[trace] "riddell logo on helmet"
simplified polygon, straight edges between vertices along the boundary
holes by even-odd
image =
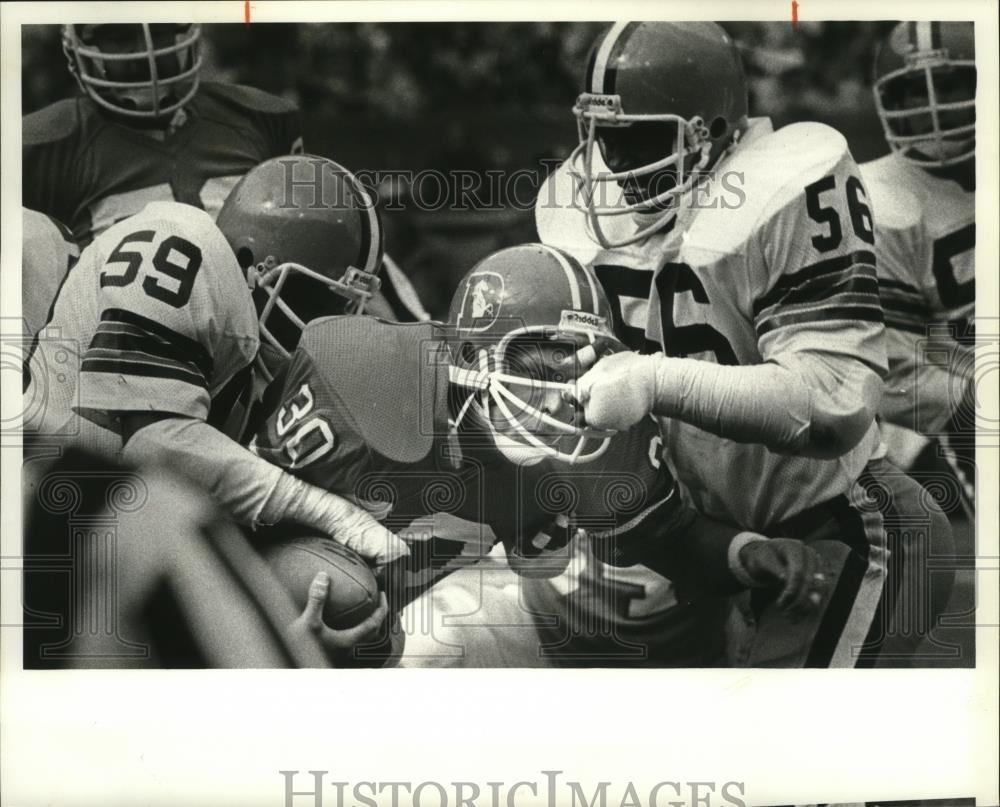
[[[912,67],[935,66],[946,62],[948,58],[947,50],[939,49],[938,50],[920,51],[916,51],[904,54],[906,64]]]
[[[566,330],[572,328],[584,328],[588,330],[608,333],[609,331],[606,318],[598,315],[576,310],[563,310],[561,313],[560,324],[560,330]]]
[[[622,107],[620,95],[614,94],[600,94],[582,93],[578,99],[578,105],[585,110],[598,110],[610,112],[620,112]]]

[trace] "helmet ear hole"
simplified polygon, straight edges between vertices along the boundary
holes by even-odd
[[[239,248],[236,253],[236,258],[241,269],[246,269],[254,264],[254,256],[252,250],[245,246]]]
[[[729,127],[727,121],[722,117],[716,117],[710,125],[709,130],[710,137],[714,140],[717,140],[727,134]]]

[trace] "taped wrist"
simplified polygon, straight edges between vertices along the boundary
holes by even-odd
[[[291,521],[321,530],[327,533],[333,533],[334,524],[348,515],[349,504],[339,497],[320,488],[305,482],[279,469],[280,475],[271,493],[260,513],[259,522],[266,525],[274,524],[282,521]]]
[[[155,464],[162,465],[184,475],[209,494],[241,524],[256,525],[283,471],[258,457],[204,421],[185,417],[165,417],[140,428],[129,437],[123,453],[126,460],[138,465]]]
[[[676,418],[723,437],[740,442],[760,442],[777,451],[795,452],[808,442],[811,418],[811,404],[809,392],[789,370],[774,364],[738,367],[691,359],[664,357],[657,363],[654,412],[658,416]]]

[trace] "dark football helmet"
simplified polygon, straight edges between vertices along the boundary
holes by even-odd
[[[876,56],[873,87],[876,105],[889,147],[905,159],[922,167],[946,167],[972,159],[975,154],[975,108],[976,78],[974,25],[970,22],[902,22],[894,28]]]
[[[167,118],[191,100],[197,92],[202,61],[199,53],[200,25],[190,24],[121,24],[63,25],[61,43],[69,61],[69,68],[81,88],[96,104],[118,115],[150,121]]]
[[[644,238],[663,227],[676,213],[676,201],[693,185],[698,173],[711,167],[746,126],[748,110],[747,86],[737,46],[720,26],[709,22],[622,22],[614,25],[596,41],[588,62],[583,90],[573,109],[578,125],[579,144],[570,157],[570,166],[587,207],[588,228],[592,238],[604,247],[624,246]],[[630,237],[613,240],[601,229],[601,217],[644,213],[640,230]],[[608,182],[621,184],[612,195],[623,198],[608,199]],[[599,148],[608,172],[596,164],[595,148]]]
[[[346,168],[328,159],[309,155],[289,155],[264,162],[245,175],[230,193],[216,221],[247,275],[257,309],[262,340],[282,357],[289,358],[307,322],[321,316],[362,312],[366,302],[378,288],[383,251],[382,231],[379,215],[368,192]]]
[[[477,263],[461,281],[450,305],[448,340],[451,357],[451,381],[460,392],[452,425],[457,428],[472,411],[475,422],[488,430],[497,448],[509,459],[519,464],[534,464],[548,457],[568,464],[593,461],[606,450],[611,434],[585,427],[576,404],[575,381],[579,373],[574,360],[576,351],[591,343],[601,353],[625,349],[613,336],[610,304],[595,275],[567,253],[541,244],[526,244],[500,250]]]

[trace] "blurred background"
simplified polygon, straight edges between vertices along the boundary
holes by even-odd
[[[532,210],[533,193],[555,161],[565,158],[576,143],[576,128],[570,109],[577,94],[590,45],[606,23],[409,23],[204,25],[204,79],[247,84],[297,101],[302,112],[306,150],[335,159],[355,171],[386,172],[402,169],[475,172],[484,184],[478,196],[488,209],[449,210],[457,190],[437,183],[420,191],[395,181],[378,188],[389,209],[384,211],[388,250],[413,279],[430,313],[443,317],[456,281],[475,261],[497,248],[535,238]],[[826,121],[844,133],[858,162],[886,153],[870,92],[870,70],[876,45],[894,22],[799,23],[794,32],[789,23],[732,22],[723,24],[741,46],[751,89],[751,114],[772,116],[776,127],[800,120]],[[78,91],[66,67],[57,26],[22,27],[22,112],[28,113]],[[499,194],[489,192],[488,171],[508,177],[519,170],[527,173],[517,182],[515,203],[500,205]],[[418,210],[411,197],[417,195],[434,209]]]

